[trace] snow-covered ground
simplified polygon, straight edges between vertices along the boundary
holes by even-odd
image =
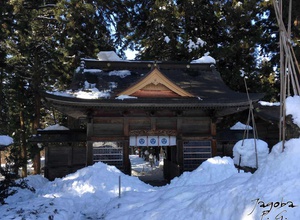
[[[254,174],[246,173],[238,173],[231,158],[227,157],[217,157],[209,159],[193,172],[185,172],[179,177],[172,180],[170,184],[160,187],[153,187],[142,182],[137,177],[127,176],[112,166],[108,166],[100,162],[80,170],[63,178],[56,179],[51,182],[38,175],[28,177],[28,184],[37,190],[33,192],[19,189],[17,193],[6,200],[7,204],[0,206],[1,219],[113,219],[138,219],[198,219],[217,220],[222,219],[235,220],[246,219],[250,220],[263,219],[300,219],[300,198],[299,194],[300,188],[300,166],[299,162],[300,148],[300,139],[294,139],[286,142],[284,152],[282,152],[280,143],[276,145],[268,156],[265,163]],[[121,197],[119,197],[119,178],[121,178]]]

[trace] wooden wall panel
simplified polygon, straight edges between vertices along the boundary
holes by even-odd
[[[123,124],[113,124],[107,123],[109,124],[94,124],[93,127],[93,136],[101,136],[108,135],[112,136],[117,135],[123,135],[124,130],[123,128]]]
[[[182,121],[181,130],[183,134],[200,134],[202,135],[206,134],[211,135],[211,122],[209,118],[205,118],[201,119],[193,118],[195,119],[183,119]]]
[[[143,119],[129,119],[129,130],[151,130],[151,120],[150,118],[147,118]]]
[[[45,154],[46,159],[45,170],[45,177],[51,180],[62,177],[66,176],[66,175],[74,172],[77,170],[86,166],[86,150],[85,143],[51,143],[46,147]]]
[[[84,146],[74,146],[73,149],[72,159],[72,163],[73,167],[75,165],[85,165],[86,163],[86,147]]]
[[[176,130],[177,128],[177,122],[176,118],[171,118],[167,119],[163,118],[165,119],[156,118],[156,129],[159,130],[165,129],[168,130]]]

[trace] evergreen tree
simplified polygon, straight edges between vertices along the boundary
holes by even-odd
[[[8,115],[7,102],[7,96],[5,95],[5,91],[7,90],[6,84],[7,86],[7,74],[5,70],[6,66],[7,51],[6,42],[9,36],[10,32],[10,28],[12,20],[11,19],[11,8],[7,1],[1,1],[0,4],[0,25],[1,23],[0,30],[0,101],[1,99],[0,106],[0,134],[8,134],[9,130],[8,129],[8,120],[7,113]]]
[[[49,79],[51,79],[50,72],[52,68],[52,58],[55,53],[56,43],[53,39],[52,32],[55,27],[52,23],[53,17],[51,10],[52,6],[45,6],[43,1],[28,1],[24,2],[11,2],[14,10],[13,19],[13,32],[8,43],[9,53],[8,65],[10,70],[9,83],[10,89],[8,94],[10,98],[10,117],[11,127],[15,129],[15,133],[16,145],[20,148],[16,150],[16,155],[20,155],[18,164],[22,166],[22,176],[27,176],[27,159],[30,154],[31,159],[35,159],[35,172],[38,173],[40,169],[39,162],[39,149],[35,146],[31,147],[28,143],[28,139],[40,126],[40,121],[41,99],[39,89],[46,88],[45,85],[49,85]],[[17,168],[18,163],[15,162]]]

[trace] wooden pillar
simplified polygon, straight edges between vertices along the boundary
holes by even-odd
[[[123,142],[123,156],[124,172],[126,174],[131,175],[131,164],[129,158],[129,140],[128,142],[127,140]]]
[[[44,171],[44,177],[48,179],[49,179],[49,145],[48,143],[44,143],[45,151],[44,150],[45,154],[45,158]]]
[[[131,175],[131,164],[129,158],[129,139],[129,120],[128,118],[124,118],[123,123],[123,132],[125,139],[122,144],[123,148],[123,159],[124,173],[130,175]]]
[[[212,144],[212,156],[216,156],[217,154],[217,143],[216,138],[217,132],[216,125],[216,121],[213,117],[211,120],[211,128]]]
[[[87,138],[86,155],[86,166],[92,165],[93,163],[93,141],[91,141],[91,137],[92,137],[94,132],[93,131],[93,121],[91,118],[90,122],[87,123]]]
[[[177,148],[177,163],[179,167],[180,173],[184,172],[183,171],[183,163],[184,159],[183,154],[183,149],[182,132],[182,123],[183,119],[181,117],[177,117],[177,138],[176,136],[177,142],[176,140]]]

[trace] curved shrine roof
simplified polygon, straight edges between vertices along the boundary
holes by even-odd
[[[227,87],[213,64],[186,63],[142,61],[103,61],[87,59],[82,59],[81,68],[79,72],[75,73],[72,84],[72,91],[81,89],[84,84],[92,85],[100,91],[105,91],[109,93],[109,96],[96,99],[81,99],[74,97],[65,97],[48,93],[45,94],[46,98],[57,106],[73,106],[85,108],[111,108],[141,107],[146,108],[164,108],[168,107],[173,108],[230,108],[249,107],[249,101],[246,93],[235,92]],[[257,101],[264,96],[261,94],[249,94],[251,101]],[[127,98],[120,98],[124,94],[135,97]]]

